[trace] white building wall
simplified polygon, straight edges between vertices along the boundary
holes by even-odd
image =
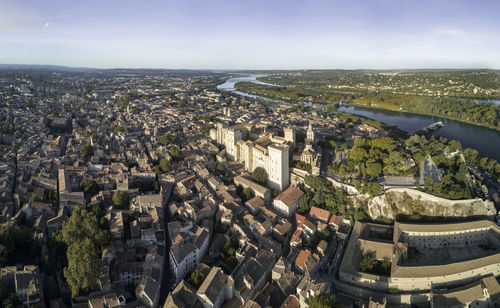
[[[286,146],[279,147],[269,146],[268,148],[270,160],[269,165],[268,173],[269,181],[270,186],[279,190],[283,190],[288,187],[289,181],[289,156],[288,147]]]
[[[273,202],[273,206],[275,210],[276,210],[282,214],[288,217],[289,215],[289,211],[288,206],[285,205],[282,201],[278,200],[275,199]]]
[[[218,123],[216,136],[218,144],[224,144],[226,148],[227,157],[232,160],[243,162],[247,171],[252,172],[258,167],[264,168],[268,175],[268,185],[279,190],[284,190],[289,184],[289,146],[268,146],[267,150],[267,154],[251,144],[238,142],[239,140],[243,140],[243,133],[239,130],[223,128],[222,124]],[[293,133],[289,133],[288,137],[293,139]]]
[[[195,269],[197,265],[197,258],[198,252],[197,250],[193,250],[183,261],[178,264],[175,263],[172,256],[170,256],[170,262],[173,273],[175,274],[176,280],[178,282],[184,278],[187,274]]]
[[[205,256],[208,250],[209,246],[209,240],[210,236],[207,236],[200,249],[197,254],[197,264],[201,263],[201,259]]]

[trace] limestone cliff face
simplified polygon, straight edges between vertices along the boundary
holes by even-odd
[[[414,189],[404,188],[392,188],[387,190],[384,195],[378,196],[371,198],[364,196],[358,196],[355,198],[369,198],[364,202],[367,202],[369,215],[373,220],[384,219],[393,220],[398,214],[402,214],[426,216],[437,217],[441,216],[446,217],[465,217],[478,215],[494,217],[497,213],[493,202],[480,199],[456,200],[451,200],[431,195]]]

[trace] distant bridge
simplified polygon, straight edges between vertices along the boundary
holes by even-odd
[[[414,131],[413,131],[408,134],[412,135],[416,133],[421,131],[425,133],[429,132],[433,132],[439,129],[444,126],[443,122],[441,121],[439,121]]]

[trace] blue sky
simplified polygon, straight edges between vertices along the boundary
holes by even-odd
[[[379,69],[402,68],[500,68],[500,1],[492,0],[392,0],[340,1],[258,0],[234,1],[208,0],[195,1],[189,0],[168,1],[92,0],[79,1],[67,0],[0,0],[0,64],[46,64],[103,68],[126,67],[212,69],[288,69],[323,68],[366,68]]]

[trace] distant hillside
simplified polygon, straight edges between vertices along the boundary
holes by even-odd
[[[35,65],[13,64],[0,64],[0,71],[42,71],[59,72],[94,73],[126,74],[163,74],[183,76],[206,74],[212,74],[223,73],[221,72],[216,72],[212,70],[201,70],[179,69],[157,69],[141,68],[135,69],[127,68],[105,69],[94,68],[78,67],[72,67],[52,65]]]

